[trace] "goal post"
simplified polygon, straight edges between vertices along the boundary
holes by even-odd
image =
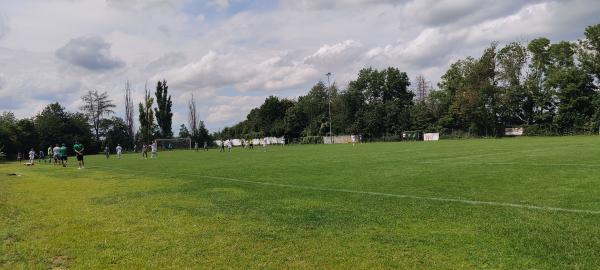
[[[191,150],[192,146],[191,138],[187,137],[188,138],[180,138],[160,139],[156,139],[158,149],[161,150]]]

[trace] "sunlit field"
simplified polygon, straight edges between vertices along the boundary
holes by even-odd
[[[271,146],[265,153],[261,149],[247,150],[236,148],[231,153],[182,151],[160,152],[157,159],[142,160],[138,154],[126,154],[123,159],[86,156],[86,169],[78,170],[73,156],[67,169],[42,163],[31,167],[10,163],[0,163],[0,267],[6,269],[32,269],[64,268],[87,269],[116,268],[242,268],[313,268],[511,269],[588,269],[600,266],[600,137],[553,137],[549,138],[518,138],[399,143],[379,143],[352,145]]]

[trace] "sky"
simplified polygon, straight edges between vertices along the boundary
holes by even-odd
[[[411,0],[256,0],[0,0],[0,111],[13,111],[17,117],[32,117],[49,103],[58,102],[71,111],[77,111],[81,104],[80,97],[89,90],[107,91],[116,105],[115,116],[124,117],[124,91],[126,80],[131,83],[136,105],[142,100],[145,84],[153,92],[158,80],[166,80],[173,100],[173,128],[176,133],[180,124],[187,124],[187,103],[193,93],[200,109],[200,117],[212,132],[243,120],[251,109],[260,105],[270,94],[290,99],[304,94],[317,82],[327,80],[326,73],[331,72],[333,82],[343,89],[363,67],[383,68],[392,66],[406,72],[412,79],[421,74],[434,85],[452,62],[470,56],[479,56],[485,47],[496,40],[500,45],[515,41],[525,42],[543,36],[555,41],[580,39],[586,26],[600,23],[600,1],[596,0]]]

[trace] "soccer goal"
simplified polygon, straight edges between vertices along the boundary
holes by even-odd
[[[180,149],[190,150],[192,146],[191,138],[187,137],[189,138],[182,138],[160,139],[156,139],[157,145],[158,148],[163,151],[168,150],[182,150]]]
[[[423,133],[420,131],[404,131],[402,134],[402,140],[405,141],[418,141],[423,139]]]

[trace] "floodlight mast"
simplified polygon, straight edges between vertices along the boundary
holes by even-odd
[[[328,81],[328,97],[329,101],[328,102],[329,120],[329,131],[330,141],[332,145],[333,143],[332,124],[331,107],[331,92],[330,77],[332,74],[333,73],[329,72],[326,74]]]

